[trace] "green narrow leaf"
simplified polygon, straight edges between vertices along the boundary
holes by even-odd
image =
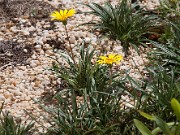
[[[159,127],[165,135],[172,135],[172,134],[169,127],[166,122],[165,122],[160,118],[156,116],[154,116],[156,122]]]
[[[137,127],[140,132],[144,135],[153,135],[149,129],[140,121],[136,119],[134,119],[135,126]]]
[[[175,131],[175,135],[180,135],[180,124],[178,124]]]
[[[180,104],[174,97],[171,101],[171,106],[174,111],[175,114],[178,120],[180,120]]]
[[[163,131],[158,127],[156,128],[152,131],[152,133],[153,135],[157,135]],[[166,124],[170,127],[174,125],[176,123],[174,122],[170,122]]]
[[[150,120],[155,120],[155,116],[151,115],[148,114],[140,111],[138,112],[144,117]]]
[[[156,42],[152,41],[149,40],[150,43],[152,44],[156,47],[162,50],[168,54],[169,55],[175,57],[179,57],[177,54],[167,48],[166,46]]]

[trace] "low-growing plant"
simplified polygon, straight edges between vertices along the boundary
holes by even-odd
[[[177,79],[180,77],[180,43],[180,19],[178,20],[173,22],[169,22],[171,37],[168,37],[170,38],[165,40],[167,40],[165,44],[160,43],[153,41],[149,41],[150,43],[156,47],[156,49],[148,54],[150,54],[151,61],[154,67],[157,65],[161,65],[165,68],[167,69],[167,74],[169,71],[170,73],[172,68],[175,68],[176,73],[175,75]]]
[[[123,133],[122,129],[120,128],[126,128],[120,124],[124,125],[125,111],[121,110],[120,103],[120,96],[122,92],[122,90],[117,91],[113,93],[112,91],[108,92],[99,92],[94,90],[91,94],[92,95],[88,95],[86,89],[82,91],[84,92],[80,99],[84,100],[78,103],[77,101],[77,111],[76,116],[73,115],[71,106],[72,102],[72,100],[68,98],[68,93],[72,93],[70,91],[66,91],[64,95],[62,90],[56,97],[58,101],[58,107],[53,108],[53,112],[56,112],[51,116],[55,116],[52,119],[52,127],[49,128],[47,133],[45,134],[56,135],[63,134],[82,135],[86,135],[97,134],[101,135],[108,134],[116,134]]]
[[[97,63],[92,63],[94,52],[84,48],[83,44],[82,46],[79,61],[75,66],[73,62],[67,54],[66,56],[67,64],[69,64],[66,68],[58,64],[54,65],[53,70],[55,71],[59,78],[63,79],[67,84],[67,87],[61,90],[55,95],[54,99],[56,102],[53,106],[49,107],[39,103],[44,110],[50,115],[50,119],[48,119],[48,122],[51,126],[47,130],[45,134],[50,135],[68,134],[75,135],[89,135],[93,134],[98,135],[110,135],[121,134],[123,135],[132,134],[136,131],[131,132],[134,127],[132,122],[133,118],[132,113],[136,111],[132,108],[128,109],[122,105],[123,101],[122,102],[121,97],[126,89],[125,83],[126,83],[125,77],[119,75],[111,71],[113,64],[118,62],[122,59],[121,55],[114,54],[110,54],[106,56],[100,56]],[[81,77],[78,76],[81,75]]]
[[[155,121],[158,127],[154,129],[152,129],[152,132],[140,121],[136,119],[134,119],[134,122],[136,126],[143,135],[156,135],[164,133],[162,134],[167,135],[179,135],[180,133],[180,122],[179,124],[180,118],[180,104],[174,97],[171,101],[171,106],[173,110],[175,115],[176,115],[176,120],[175,120],[172,122],[168,122],[168,124],[165,120],[164,122],[160,117],[154,115],[150,115],[140,111],[140,114],[144,117],[152,121]]]
[[[172,68],[170,72],[171,73],[166,73],[170,71],[167,71],[165,67],[164,69],[162,66],[157,67],[159,68],[149,68],[148,71],[148,76],[143,79],[139,83],[134,80],[131,79],[133,78],[130,78],[131,86],[134,86],[130,89],[133,89],[128,93],[135,99],[136,103],[135,108],[139,110],[139,109],[151,113],[155,113],[162,118],[166,118],[168,120],[174,119],[171,113],[171,107],[169,101],[173,98],[180,100],[180,91],[179,86],[180,84],[178,79],[177,78],[176,73],[176,69]]]
[[[2,115],[0,119],[0,135],[30,135],[32,132],[31,131],[34,125],[34,123],[29,123],[28,125],[22,124],[20,120],[17,122],[12,115],[8,112],[4,112],[2,111],[3,107],[3,104],[0,110],[0,114]]]
[[[152,32],[149,28],[155,25],[155,18],[157,21],[157,17],[153,15],[144,15],[143,10],[139,9],[140,10],[136,10],[137,5],[135,4],[130,6],[127,0],[122,0],[119,4],[114,7],[108,2],[103,6],[100,5],[95,3],[87,4],[85,5],[91,9],[91,11],[87,13],[93,14],[99,17],[99,20],[94,20],[86,24],[90,24],[93,25],[96,30],[98,29],[105,34],[108,34],[111,38],[120,40],[124,50],[126,56],[128,54],[128,50],[130,46],[133,46],[137,51],[139,45],[144,45],[142,40],[146,38],[145,35]]]
[[[81,89],[89,88],[91,86],[93,79],[96,79],[96,82],[98,90],[103,89],[104,89],[104,86],[107,85],[109,78],[107,75],[107,67],[99,68],[99,65],[95,64],[93,64],[93,57],[95,53],[95,52],[93,49],[91,52],[89,46],[86,50],[84,47],[84,41],[80,50],[80,56],[78,60],[79,61],[78,63],[74,63],[74,62],[69,55],[65,53],[61,53],[61,54],[66,62],[68,64],[65,66],[58,62],[54,63],[52,69],[58,78],[60,78],[65,81],[67,85],[66,89],[73,89],[75,90],[77,94],[82,95],[83,91],[82,93]]]

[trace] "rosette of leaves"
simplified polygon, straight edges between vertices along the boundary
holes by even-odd
[[[122,103],[121,96],[126,89],[125,85],[126,79],[113,73],[112,78],[109,77],[108,67],[92,63],[92,59],[94,55],[94,51],[91,51],[83,46],[81,48],[80,57],[78,61],[75,65],[69,55],[65,55],[67,59],[68,67],[64,67],[59,64],[54,65],[53,70],[57,75],[59,77],[67,83],[67,87],[59,91],[54,97],[56,103],[51,106],[41,105],[43,104],[39,103],[42,108],[49,114],[49,119],[46,119],[51,126],[47,129],[46,135],[60,135],[58,134],[67,135],[93,135],[91,134],[100,135],[116,135],[123,134],[121,135],[131,134],[131,130],[134,128],[132,122],[133,115],[130,114],[133,113],[134,109],[125,108],[121,106]]]
[[[94,30],[99,30],[103,33],[114,39],[116,39],[120,40],[124,50],[124,51],[127,57],[128,53],[128,50],[130,46],[134,47],[138,52],[138,46],[140,45],[144,45],[142,41],[142,40],[146,38],[145,35],[152,32],[150,29],[150,27],[154,26],[155,22],[157,18],[155,15],[147,14],[142,10],[139,8],[137,8],[137,4],[130,5],[127,0],[122,0],[119,4],[114,7],[108,2],[105,3],[104,6],[100,5],[96,3],[87,4],[85,5],[91,9],[90,13],[89,11],[88,13],[96,15],[96,16],[100,18],[98,20],[94,20],[88,23],[85,23],[94,26]]]
[[[66,89],[74,89],[77,95],[81,95],[82,92],[81,89],[87,89],[88,94],[89,92],[92,84],[95,79],[96,83],[96,87],[97,91],[101,91],[101,90],[105,89],[108,84],[110,79],[108,75],[108,66],[104,66],[100,67],[98,64],[94,63],[93,62],[93,57],[95,54],[95,50],[90,51],[90,48],[84,48],[84,42],[80,50],[80,56],[77,63],[73,63],[75,62],[71,59],[70,55],[64,54],[66,53],[61,53],[62,56],[67,63],[67,64],[68,65],[64,66],[60,63],[53,63],[53,65],[52,69],[58,78],[61,78],[66,84],[65,90]],[[114,76],[113,74],[113,78],[117,77],[116,73]]]

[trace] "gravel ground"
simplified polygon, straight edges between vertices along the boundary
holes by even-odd
[[[59,49],[63,51],[66,47],[68,50],[68,43],[65,39],[65,35],[63,25],[59,22],[51,22],[50,18],[46,17],[42,18],[31,18],[27,15],[22,15],[18,17],[11,18],[7,21],[0,24],[0,42],[4,42],[9,40],[16,43],[21,44],[25,44],[33,48],[32,53],[27,60],[23,63],[14,63],[12,62],[8,64],[7,63],[0,67],[0,106],[5,101],[4,110],[10,111],[14,117],[21,117],[24,121],[28,119],[28,117],[24,111],[25,110],[31,112],[35,115],[40,115],[41,111],[37,104],[32,101],[32,98],[37,99],[44,97],[48,92],[53,94],[56,86],[61,84],[60,80],[56,80],[54,76],[48,69],[51,65],[53,60],[49,57],[55,58],[62,63],[63,59],[55,52]],[[92,0],[67,0],[63,1],[57,0],[48,1],[44,0],[45,1],[52,5],[53,9],[61,7],[66,8],[75,8],[78,13],[73,17],[69,21],[67,26],[70,34],[70,41],[73,47],[73,50],[77,55],[79,48],[75,45],[85,40],[86,44],[91,43],[93,48],[97,50],[104,48],[106,51],[121,54],[123,54],[122,49],[119,42],[112,41],[97,34],[95,34],[90,31],[88,26],[83,26],[77,27],[78,25],[91,20],[95,19],[95,17],[90,15],[86,16],[80,12],[88,11],[87,7],[77,4],[81,2],[88,3]],[[147,50],[142,48],[141,55],[139,55],[131,48],[131,54],[128,58],[124,59],[119,68],[120,70],[131,69],[130,74],[138,79],[141,79],[141,74],[137,73],[139,69],[143,74],[144,65],[148,62],[145,53]],[[147,0],[144,5],[148,4],[151,9],[155,5],[157,5],[157,1],[153,2],[154,1]],[[101,3],[105,2],[105,0],[97,0],[96,3]],[[126,97],[123,97],[124,100],[130,100]],[[113,0],[114,3],[118,2],[118,0]],[[2,17],[1,20],[6,19]],[[109,47],[112,46],[113,50]]]

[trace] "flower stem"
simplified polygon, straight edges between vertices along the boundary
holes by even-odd
[[[76,65],[75,60],[74,54],[72,48],[69,37],[66,25],[63,26],[65,26],[65,30],[67,38],[69,43],[71,55],[72,57],[72,59],[75,65]]]
[[[110,69],[109,73],[110,77],[109,85],[113,84],[112,83],[112,74],[113,70],[112,69],[112,65],[109,67]]]

